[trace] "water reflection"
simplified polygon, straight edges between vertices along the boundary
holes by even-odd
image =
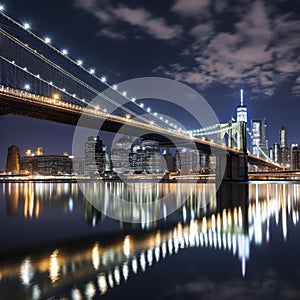
[[[92,242],[87,242],[71,249],[62,247],[53,251],[46,251],[41,254],[33,254],[19,262],[1,263],[0,270],[0,284],[7,282],[13,282],[17,287],[20,281],[24,288],[9,292],[12,299],[21,295],[25,299],[44,299],[50,297],[69,299],[93,299],[97,295],[104,295],[111,289],[126,282],[130,277],[145,271],[168,256],[174,255],[188,248],[206,248],[223,251],[235,257],[240,263],[241,276],[245,276],[250,258],[251,244],[259,245],[272,242],[270,232],[270,223],[274,222],[282,231],[282,237],[285,241],[288,237],[289,224],[296,225],[299,221],[299,197],[300,187],[296,185],[274,184],[266,184],[236,185],[229,184],[222,186],[214,198],[214,185],[199,185],[199,189],[190,195],[188,201],[170,219],[166,218],[165,224],[161,223],[151,224],[153,230],[149,231],[137,230],[107,243],[105,238]],[[45,200],[44,196],[49,192],[47,189],[42,191],[30,185],[13,185],[5,187],[5,196],[12,195],[12,198],[6,198],[6,203],[13,201],[14,212],[19,210],[17,203],[24,199],[24,212],[26,200],[26,217],[32,217],[31,212],[36,211],[37,200],[42,205]],[[65,189],[52,187],[53,200],[56,204],[55,191],[61,190],[57,195],[57,200],[62,199],[59,205],[62,210],[69,207],[70,194],[76,200],[76,189],[70,185]],[[102,220],[97,226],[105,225],[105,219],[95,215],[95,210],[89,203],[85,203],[85,217],[96,224],[96,220]],[[201,205],[202,198],[209,193],[212,200],[206,208]],[[185,197],[189,187],[175,187],[171,185],[169,189],[174,189],[182,191]],[[120,214],[130,213],[119,208]],[[12,209],[6,211],[11,216]],[[17,202],[15,195],[20,195]],[[116,185],[117,191],[121,188]],[[183,194],[177,194],[178,198]]]

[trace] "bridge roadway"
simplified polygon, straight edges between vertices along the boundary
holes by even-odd
[[[188,147],[192,145],[196,145],[197,149],[202,150],[207,153],[219,153],[224,156],[227,153],[235,155],[239,155],[244,154],[240,151],[200,138],[196,138],[180,132],[171,131],[150,123],[149,124],[122,116],[114,115],[103,111],[68,103],[61,100],[43,96],[20,90],[14,89],[0,85],[0,116],[10,114],[18,115],[66,124],[72,125],[76,126],[80,118],[83,116],[81,124],[83,126],[110,132],[116,132],[138,136],[144,136],[143,137],[159,141],[161,145],[170,146],[175,145]],[[272,169],[280,169],[280,167],[267,160],[248,154],[248,162],[252,165]],[[99,123],[102,124],[101,128],[97,127]]]

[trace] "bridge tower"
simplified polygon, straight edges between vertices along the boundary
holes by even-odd
[[[226,152],[226,159],[224,159],[224,155],[217,156],[217,164],[218,166],[216,175],[219,180],[226,181],[248,181],[248,157],[247,150],[246,127],[246,121],[241,121],[235,123],[219,124],[225,129],[219,132],[219,141],[224,141],[224,138],[227,134],[228,140],[228,144],[226,145],[230,148],[236,148],[237,152]],[[223,175],[221,170],[224,170],[225,166],[225,171]],[[223,164],[226,163],[226,166]]]

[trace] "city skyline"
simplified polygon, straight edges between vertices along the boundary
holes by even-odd
[[[8,14],[21,21],[26,21],[31,24],[33,32],[41,36],[49,36],[54,46],[68,48],[71,57],[82,58],[84,63],[95,67],[97,72],[106,75],[112,83],[140,76],[159,76],[166,75],[170,78],[179,79],[197,89],[208,101],[217,114],[221,122],[225,122],[235,115],[236,108],[239,103],[239,88],[245,89],[245,103],[248,108],[249,119],[266,117],[269,146],[278,141],[279,126],[284,125],[287,129],[289,143],[299,143],[296,118],[297,110],[297,80],[291,80],[289,76],[296,76],[298,61],[291,56],[287,56],[286,71],[277,70],[287,81],[281,90],[271,95],[270,87],[265,90],[260,97],[255,89],[255,85],[249,83],[244,75],[239,75],[234,67],[233,71],[240,82],[229,83],[224,85],[211,83],[205,86],[183,77],[187,74],[183,65],[182,77],[174,71],[177,67],[172,65],[172,61],[184,62],[181,55],[184,49],[192,49],[196,37],[191,35],[184,42],[180,36],[175,38],[171,29],[178,30],[182,33],[206,29],[200,27],[205,25],[201,16],[195,17],[192,8],[205,11],[208,3],[188,0],[184,6],[180,0],[154,6],[146,2],[138,2],[138,8],[129,7],[117,1],[110,3],[89,1],[90,7],[83,1],[66,1],[58,7],[52,1],[48,11],[44,9],[46,4],[38,4],[31,1],[23,3],[14,0],[3,4]],[[249,45],[241,40],[240,50],[246,51],[255,46],[253,34],[257,33],[258,23],[264,30],[272,13],[281,31],[276,33],[286,33],[289,43],[285,44],[285,48],[290,46],[295,54],[297,44],[294,35],[297,31],[297,10],[288,5],[289,1],[282,1],[277,6],[268,4],[263,1],[249,1],[241,6],[238,1],[234,9],[229,7],[226,2],[223,7],[218,7],[219,13],[208,12],[209,26],[214,25],[210,43],[217,40],[221,34],[238,37],[246,22],[249,22],[249,15],[253,15],[253,21],[249,26]],[[42,144],[52,153],[70,152],[74,127],[14,116],[5,116],[0,119],[1,126],[7,130],[1,130],[1,156],[5,157],[7,147],[16,144],[22,149],[34,148]],[[112,17],[111,23],[107,23],[103,18],[99,20],[91,15],[100,7],[103,14]],[[215,16],[220,15],[219,22],[229,25],[223,30],[216,31]],[[211,77],[204,72],[199,72],[199,77],[206,81]],[[120,33],[122,30],[128,32],[128,36],[118,37],[112,33]],[[151,49],[168,49],[168,56],[162,51],[152,53]],[[138,16],[146,18],[145,26],[138,22]],[[112,136],[107,133],[101,133],[104,141]],[[257,43],[261,51],[261,36],[258,36]],[[137,54],[142,53],[154,59],[149,59]],[[226,14],[236,17],[231,22]],[[206,36],[210,32],[207,28],[202,35]],[[76,38],[72,36],[71,31],[77,32]],[[284,111],[281,99],[285,99]],[[195,61],[194,55],[190,53],[190,58]],[[183,25],[183,20],[187,22],[186,29]],[[140,36],[131,36],[132,31]],[[250,56],[239,64],[246,63]],[[102,28],[100,34],[97,30],[98,26]],[[49,16],[53,15],[55,10],[55,20]],[[215,11],[220,4],[217,0]],[[132,16],[131,22],[126,16]],[[286,29],[289,23],[291,30]],[[267,76],[264,71],[261,76]],[[86,24],[83,28],[80,23]],[[142,47],[143,52],[138,50]]]

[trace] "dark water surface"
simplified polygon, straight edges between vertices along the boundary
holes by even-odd
[[[142,223],[131,224],[114,220],[97,211],[84,197],[76,183],[0,183],[0,299],[207,299],[300,299],[300,236],[299,215],[300,185],[280,183],[224,184],[217,193],[214,184],[199,184],[195,185],[170,183],[151,185],[138,183],[128,189],[123,183],[107,182],[100,186],[87,184],[86,188],[96,192],[97,201],[111,203],[117,217],[129,217]],[[176,201],[186,199],[185,203],[171,215],[154,222],[147,221],[147,212],[129,211],[115,205],[113,195],[118,195],[133,201],[154,201],[159,196],[167,194],[172,195]]]

